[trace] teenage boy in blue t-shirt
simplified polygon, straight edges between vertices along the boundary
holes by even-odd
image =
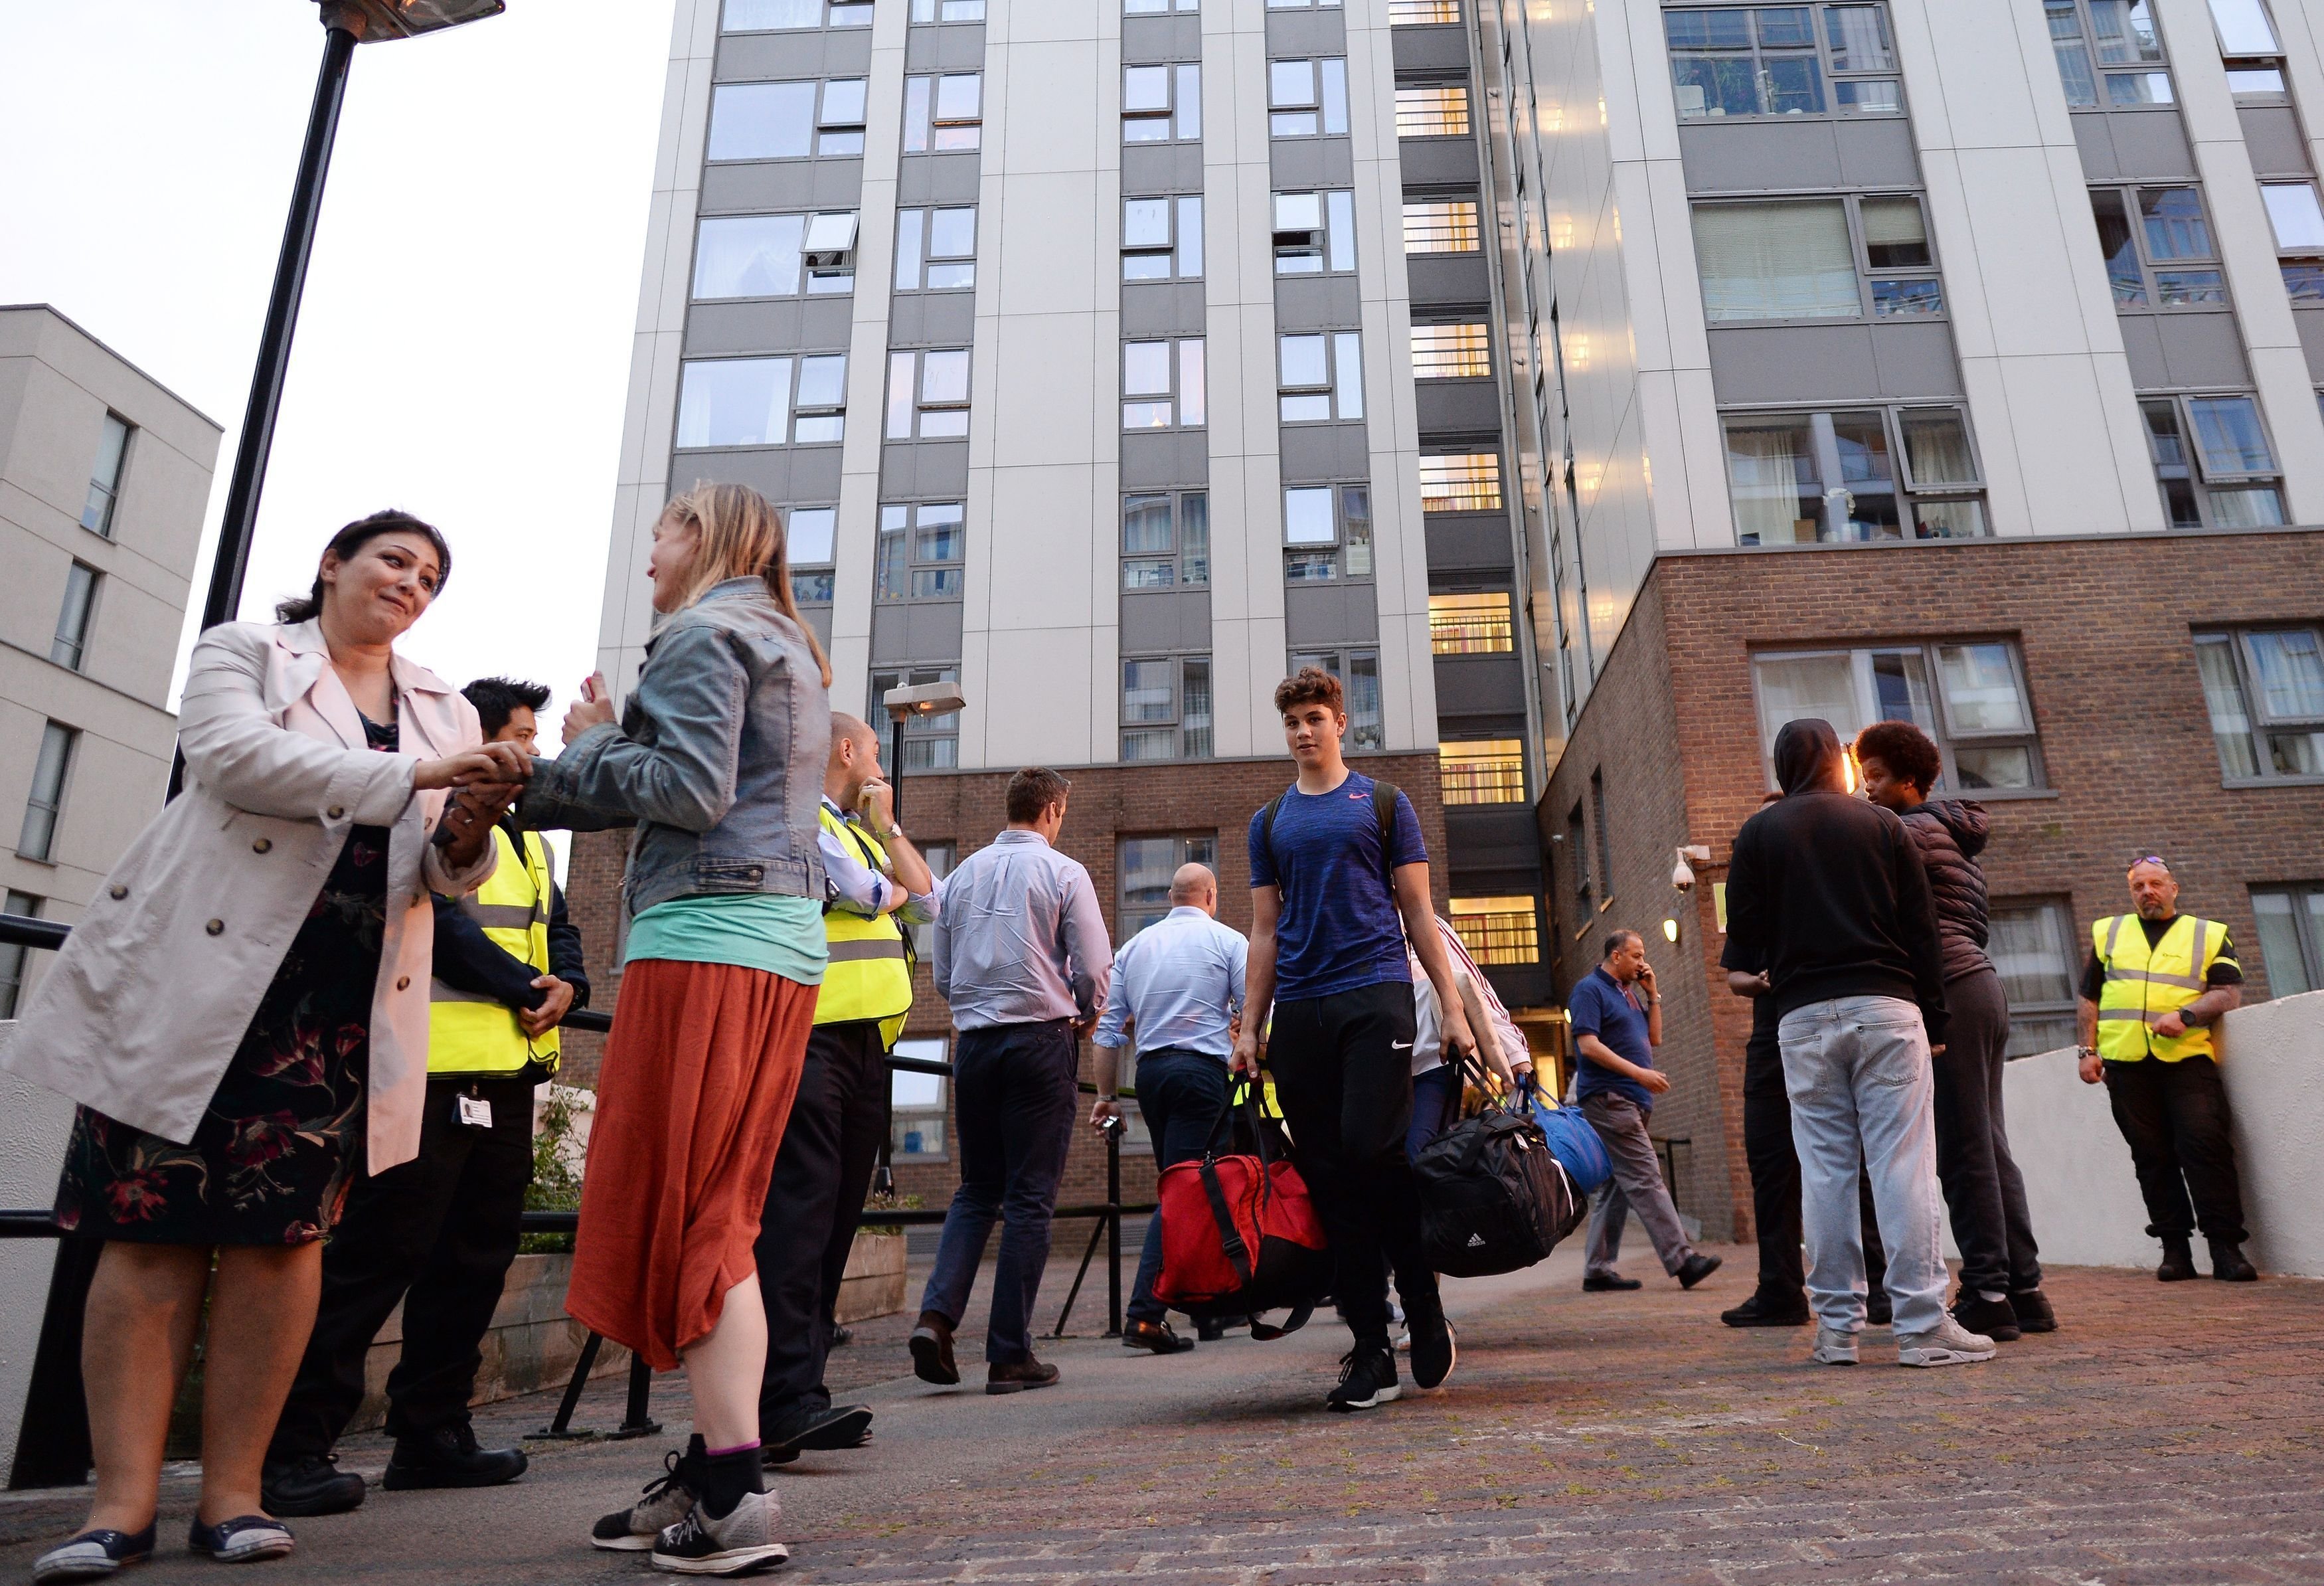
[[[1425,845],[1411,803],[1398,791],[1385,853],[1372,779],[1347,769],[1341,750],[1347,722],[1339,679],[1312,666],[1278,686],[1274,697],[1298,772],[1276,807],[1270,832],[1266,808],[1253,816],[1249,835],[1254,918],[1249,953],[1244,1019],[1232,1058],[1237,1071],[1254,1068],[1271,1006],[1268,1061],[1301,1172],[1333,1247],[1335,1297],[1356,1343],[1326,1406],[1336,1412],[1373,1407],[1399,1397],[1385,1270],[1392,1264],[1411,1332],[1413,1377],[1421,1388],[1436,1388],[1451,1373],[1456,1354],[1433,1273],[1421,1249],[1419,1203],[1404,1145],[1412,1105],[1411,1056],[1417,1022],[1405,942],[1409,938],[1443,1011],[1445,1044],[1473,1058],[1476,1048],[1434,919]]]

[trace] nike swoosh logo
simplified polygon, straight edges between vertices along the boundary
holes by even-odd
[[[1391,1050],[1399,1051],[1405,1051],[1412,1049],[1414,1043],[1409,1042],[1402,1043],[1392,1042],[1390,1043]]]

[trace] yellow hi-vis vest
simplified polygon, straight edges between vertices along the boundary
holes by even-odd
[[[2124,915],[2098,919],[2093,928],[2093,948],[2105,976],[2098,1005],[2097,1045],[2101,1057],[2110,1061],[2137,1061],[2151,1056],[2164,1063],[2215,1055],[2212,1033],[2209,1027],[2189,1026],[2183,1037],[2167,1037],[2153,1031],[2153,1022],[2166,1013],[2185,1008],[2206,991],[2208,972],[2219,959],[2228,934],[2225,925],[2187,915],[2178,916],[2151,949],[2137,915]]]
[[[826,903],[823,916],[830,957],[818,993],[814,1022],[822,1025],[877,1019],[884,1046],[891,1047],[900,1032],[912,1000],[911,963],[902,927],[890,910],[870,917]],[[868,866],[884,875],[890,868],[885,848],[855,824],[842,819],[826,805],[818,805],[822,826],[844,843],[853,844]]]
[[[538,1061],[554,1071],[561,1050],[555,1027],[537,1038],[526,1037],[514,1011],[491,997],[459,991],[437,979],[430,984],[429,1074],[513,1074]],[[499,853],[496,869],[477,891],[459,900],[457,907],[481,925],[487,938],[540,973],[549,973],[549,926],[552,906],[553,872],[541,834],[527,831],[521,850],[498,825],[491,834]]]

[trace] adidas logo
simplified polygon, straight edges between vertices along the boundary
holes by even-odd
[[[1466,1244],[1466,1248],[1481,1248],[1487,1243],[1482,1238],[1480,1233],[1472,1232]]]

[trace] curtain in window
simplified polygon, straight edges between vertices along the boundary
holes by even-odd
[[[2324,653],[2319,653],[2318,637],[2311,629],[2251,633],[2247,641],[2265,717],[2273,720],[2324,717]]]
[[[2247,779],[2260,774],[2251,736],[2251,724],[2227,639],[2211,639],[2198,641],[2197,652],[2208,709],[2225,777]]]
[[[1857,702],[1851,658],[1846,654],[1763,659],[1757,665],[1764,746],[1772,757],[1775,737],[1784,724],[1794,719],[1820,718],[1829,722],[1843,741],[1850,741],[1864,724]]]
[[[2051,904],[2030,907],[1997,908],[1991,911],[1988,954],[2001,980],[2007,1000],[2013,1006],[2070,1001],[2075,996],[2071,964],[2059,909]]]
[[[1701,206],[1693,210],[1692,220],[1707,314],[1711,321],[1856,317],[1861,310],[1854,260],[1843,206],[1836,199],[1759,204]]]
[[[2030,732],[2031,725],[2016,681],[2006,644],[1939,645],[1937,656],[1949,718],[1956,733]]]
[[[1828,5],[1824,12],[1827,40],[1831,49],[1833,68],[1839,70],[1887,69],[1895,65],[1881,7],[1868,5]]]
[[[2273,471],[2274,463],[2254,400],[2248,397],[2192,398],[2188,401],[2206,478]]]
[[[1768,545],[1813,541],[1817,537],[1822,488],[1814,457],[1811,430],[1805,423],[1761,426],[1729,425],[1726,436],[1731,495],[1738,537],[1743,542]]]
[[[1907,412],[1902,416],[1900,424],[1911,480],[1915,488],[1975,484],[1978,475],[1961,417],[1953,411]]]
[[[2254,891],[2252,899],[2269,988],[2275,997],[2298,994],[2315,989],[2309,975],[2295,919],[2295,904],[2292,893],[2277,891]],[[2318,903],[2324,903],[2324,896],[2311,895],[2307,900],[2312,912]]]

